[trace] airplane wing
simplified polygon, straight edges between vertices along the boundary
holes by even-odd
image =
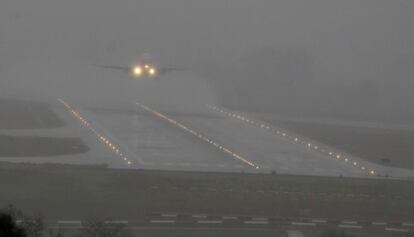
[[[171,72],[179,71],[183,71],[185,70],[184,68],[168,67],[162,67],[164,68],[160,68],[159,71],[160,74],[164,75]]]
[[[170,67],[161,67],[160,69],[159,67],[155,75],[149,75],[151,76],[155,79],[159,78],[156,74],[163,76],[172,72],[180,71],[184,71],[185,70],[184,68]],[[121,72],[129,74],[130,74],[135,72],[130,72],[132,71],[131,67],[120,66],[106,65],[94,65],[94,66],[107,69],[120,71]],[[146,73],[148,73],[147,71]],[[141,76],[140,74],[139,76]]]
[[[108,69],[112,69],[124,72],[129,73],[131,69],[130,68],[130,67],[119,66],[103,65],[95,65],[95,66]]]

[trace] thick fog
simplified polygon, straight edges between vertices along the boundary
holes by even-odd
[[[157,0],[138,1],[80,0],[65,1],[45,0],[3,0],[0,4],[0,86],[2,95],[34,94],[94,100],[130,99],[136,96],[148,100],[155,100],[179,103],[191,101],[217,103],[241,109],[275,113],[288,116],[330,117],[386,121],[409,122],[413,120],[414,58],[414,1],[408,0],[294,0],[272,1],[235,0],[231,1]],[[181,72],[156,82],[136,82],[119,73],[106,70],[93,65],[128,65],[144,53],[149,53],[164,66],[175,66],[187,68],[189,72]]]

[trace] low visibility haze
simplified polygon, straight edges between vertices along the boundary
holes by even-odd
[[[293,0],[275,1],[189,1],[91,1],[54,1],[50,0],[28,1],[17,1],[5,0],[0,5],[0,60],[1,90],[2,94],[37,94],[96,100],[128,99],[138,95],[148,99],[172,102],[194,100],[194,94],[198,95],[197,102],[220,103],[232,107],[291,116],[330,117],[346,119],[387,121],[409,123],[414,117],[412,106],[414,83],[414,31],[412,26],[414,2],[409,0],[321,1]],[[128,65],[144,53],[149,53],[166,66],[184,67],[190,71],[176,74],[154,84],[130,81],[127,76],[106,71],[93,65]]]

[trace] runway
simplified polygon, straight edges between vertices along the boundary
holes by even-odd
[[[96,132],[98,140],[106,138],[110,145],[108,150],[120,150],[125,157],[113,154],[115,160],[120,158],[125,161],[123,165],[110,165],[110,167],[124,167],[138,169],[152,169],[194,171],[269,173],[304,175],[356,177],[376,177],[385,170],[378,165],[370,163],[315,142],[311,141],[268,124],[245,117],[241,114],[231,113],[215,106],[206,106],[195,109],[173,108],[160,105],[149,106],[138,101],[132,101],[115,107],[108,105],[93,107],[75,106],[76,110],[87,120]]]
[[[260,121],[249,115],[212,105],[201,105],[189,108],[177,105],[171,106],[164,104],[146,104],[138,100],[128,101],[118,101],[111,103],[88,104],[60,99],[50,103],[56,114],[66,122],[66,127],[50,129],[4,130],[7,135],[29,135],[59,137],[69,136],[81,138],[90,149],[87,153],[82,154],[41,157],[1,158],[2,161],[45,163],[84,164],[105,164],[110,168],[167,170],[186,171],[266,173],[321,176],[410,178],[414,177],[413,170],[378,165],[350,155],[315,141],[270,124]]]

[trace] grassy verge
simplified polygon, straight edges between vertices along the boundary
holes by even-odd
[[[155,212],[205,213],[212,214],[261,215],[280,217],[307,218],[319,217],[337,219],[380,220],[401,220],[410,221],[414,220],[414,182],[406,181],[320,177],[255,174],[236,174],[122,170],[113,170],[96,167],[55,165],[39,165],[0,163],[0,185],[1,189],[0,205],[13,204],[29,212],[43,212],[47,218],[79,218],[83,219],[91,217],[133,219]]]
[[[2,111],[0,114],[0,129],[23,129],[46,128],[51,128],[62,127],[65,123],[50,109],[48,104],[40,102],[28,101],[12,99],[6,99],[2,98],[0,101],[0,110]]]
[[[83,153],[88,151],[90,149],[78,138],[62,138],[48,137],[26,136],[12,136],[0,135],[0,157],[25,157],[48,156],[65,155]]]

